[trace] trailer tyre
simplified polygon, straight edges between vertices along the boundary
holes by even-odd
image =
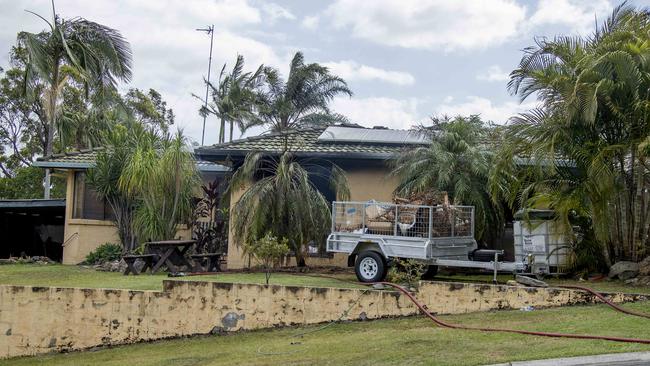
[[[374,251],[364,251],[357,256],[355,263],[355,272],[359,281],[368,283],[371,282],[378,282],[384,280],[386,273],[386,265],[382,256],[382,255]]]
[[[429,265],[426,270],[422,275],[421,278],[424,280],[429,280],[434,278],[438,272],[438,266],[434,265]]]

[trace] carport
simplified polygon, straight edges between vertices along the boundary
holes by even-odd
[[[7,258],[11,256],[46,256],[59,262],[62,257],[62,248],[64,232],[65,199],[30,199],[28,200],[0,200],[0,258]]]

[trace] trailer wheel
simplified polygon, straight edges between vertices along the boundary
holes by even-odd
[[[355,271],[357,278],[360,282],[378,282],[384,280],[386,273],[386,266],[381,254],[374,251],[363,251],[357,257],[355,263]]]
[[[433,279],[436,275],[438,271],[438,266],[434,265],[429,265],[426,270],[422,275],[421,277],[424,281],[425,280]]]

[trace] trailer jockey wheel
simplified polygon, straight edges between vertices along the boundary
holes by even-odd
[[[384,280],[386,273],[386,265],[382,256],[382,255],[374,251],[364,251],[357,256],[355,263],[355,272],[358,280],[362,282],[378,282]]]
[[[422,275],[421,278],[424,280],[428,280],[433,279],[436,275],[438,271],[438,266],[434,265],[429,265],[426,270]]]

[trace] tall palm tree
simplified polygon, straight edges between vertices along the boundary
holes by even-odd
[[[218,143],[225,143],[225,129],[227,121],[230,125],[230,141],[232,141],[235,122],[242,132],[247,122],[253,117],[253,111],[255,106],[256,90],[260,85],[263,68],[263,64],[254,72],[243,72],[244,64],[244,56],[238,55],[232,70],[226,74],[226,64],[223,65],[218,82],[216,86],[208,82],[211,92],[212,100],[208,105],[201,108],[201,113],[206,114],[213,114],[220,119],[220,125]]]
[[[508,198],[511,203],[525,207],[544,205],[556,210],[559,222],[570,231],[569,216],[577,210],[591,217],[598,240],[602,243],[605,257],[612,261],[623,259],[640,259],[650,251],[650,193],[649,147],[650,124],[650,12],[624,4],[614,9],[610,17],[589,37],[560,37],[538,40],[536,46],[527,48],[518,68],[511,73],[509,89],[523,100],[535,95],[540,102],[540,107],[511,119],[491,182],[493,192]]]
[[[281,132],[308,126],[330,124],[346,120],[343,116],[330,112],[329,105],[333,98],[341,94],[351,96],[353,94],[343,79],[330,73],[327,67],[315,63],[305,64],[302,52],[297,52],[292,59],[288,76],[286,81],[282,80],[278,70],[270,67],[264,67],[264,82],[258,95],[256,118],[249,121],[244,130],[253,126],[267,126],[271,132]]]
[[[452,202],[459,205],[470,205],[475,207],[476,239],[488,241],[494,238],[500,232],[504,219],[501,205],[493,202],[487,189],[487,183],[493,157],[492,146],[488,145],[489,130],[476,115],[468,118],[458,117],[451,119],[433,119],[434,127],[426,130],[431,136],[432,143],[427,146],[404,150],[393,162],[393,174],[400,179],[395,192],[401,195],[408,195],[412,193],[447,192]]]
[[[42,97],[48,122],[46,134],[46,148],[45,155],[51,155],[53,151],[54,135],[60,109],[62,89],[68,81],[63,70],[66,66],[82,76],[87,91],[92,86],[101,89],[114,87],[117,79],[127,81],[131,79],[131,64],[132,54],[129,44],[117,30],[105,26],[82,18],[63,19],[56,12],[52,1],[53,20],[50,22],[40,15],[33,13],[47,23],[50,29],[39,33],[19,32],[18,39],[20,44],[26,48],[28,55],[26,74],[26,87],[28,92],[33,90],[36,83],[44,84]],[[45,182],[45,197],[49,198],[50,172],[47,168]]]

